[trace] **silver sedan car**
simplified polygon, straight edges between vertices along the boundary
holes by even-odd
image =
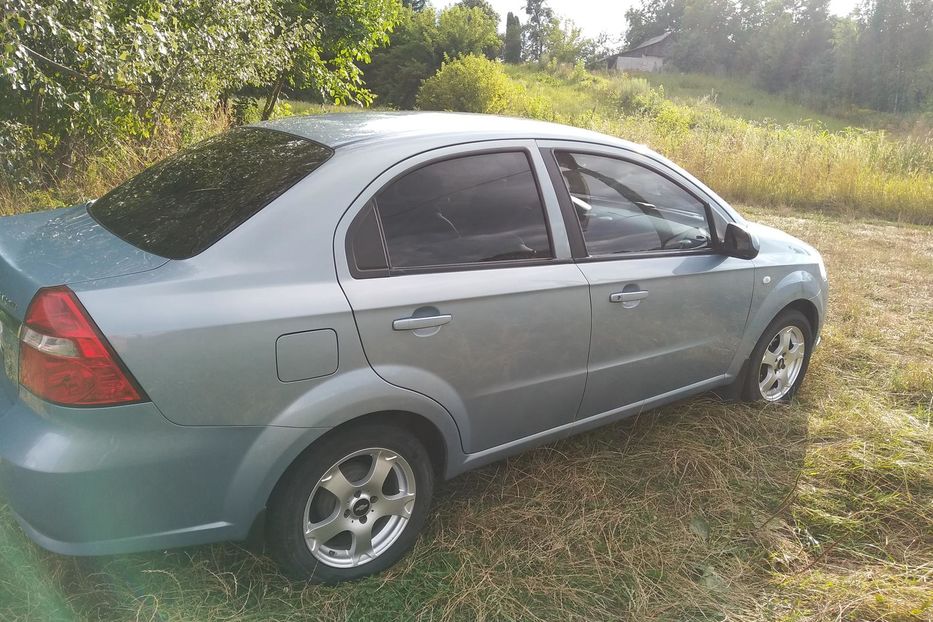
[[[90,204],[0,219],[0,486],[24,531],[43,548],[67,555],[113,554],[263,536],[273,555],[290,574],[322,583],[354,579],[388,568],[411,548],[430,508],[433,483],[535,446],[713,389],[744,400],[789,401],[802,382],[826,312],[827,276],[819,253],[799,239],[746,220],[700,181],[646,147],[589,131],[527,120],[441,113],[368,113],[290,118],[232,130],[171,156]]]

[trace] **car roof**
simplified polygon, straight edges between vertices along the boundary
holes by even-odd
[[[434,138],[451,143],[485,140],[530,139],[573,140],[613,145],[631,149],[639,146],[623,140],[588,130],[536,120],[481,114],[438,112],[349,112],[287,117],[255,124],[254,127],[263,127],[289,133],[310,139],[335,149],[348,145],[375,142],[398,138]]]

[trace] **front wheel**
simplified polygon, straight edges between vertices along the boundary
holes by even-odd
[[[416,438],[395,427],[368,425],[342,430],[311,447],[285,474],[270,498],[267,539],[274,557],[289,575],[319,583],[332,583],[357,579],[380,572],[394,564],[412,547],[424,522],[433,491],[433,473],[427,452]]]
[[[813,336],[812,328],[807,318],[799,311],[788,309],[777,316],[763,333],[750,358],[745,389],[745,398],[751,401],[785,402],[790,400],[795,394],[802,382],[806,372],[812,350]]]

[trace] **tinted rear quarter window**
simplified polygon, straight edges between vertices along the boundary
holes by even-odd
[[[147,169],[98,200],[89,209],[90,214],[105,228],[130,243],[148,252],[172,259],[185,259],[195,256],[224,237],[330,158],[332,150],[310,140],[282,132],[259,128],[237,128],[185,149]]]

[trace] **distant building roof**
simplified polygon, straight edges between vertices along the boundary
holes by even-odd
[[[673,34],[671,31],[667,31],[667,32],[645,40],[638,44],[622,52],[623,54],[635,51],[661,42],[665,40]]]
[[[668,31],[667,32],[645,40],[638,44],[625,50],[613,53],[593,61],[597,63],[602,63],[618,57],[628,55],[638,50],[664,41],[670,37],[674,32]]]

